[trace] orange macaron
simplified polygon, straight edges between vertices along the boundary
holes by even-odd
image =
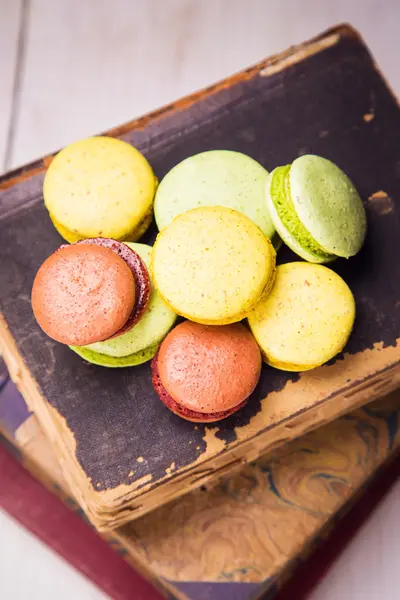
[[[259,348],[249,330],[243,324],[234,324],[222,326],[211,326],[185,321],[170,332],[162,343],[157,354],[152,361],[152,378],[155,389],[164,405],[177,415],[189,421],[202,422],[214,422],[229,416],[244,406],[256,386],[260,376],[262,360]]]
[[[32,289],[32,307],[37,322],[47,335],[59,342],[70,345],[82,346],[106,340],[126,332],[139,320],[147,305],[150,293],[150,287],[147,269],[138,255],[122,243],[103,238],[88,239],[69,246],[62,246],[45,261],[38,270]]]

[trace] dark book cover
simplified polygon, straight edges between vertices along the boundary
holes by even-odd
[[[43,170],[51,158],[0,179],[0,261],[2,265],[0,280],[0,345],[28,403],[51,438],[64,465],[69,485],[79,497],[81,506],[97,528],[105,530],[121,525],[231,470],[236,465],[251,460],[397,387],[400,381],[400,263],[392,258],[400,235],[400,109],[363,42],[351,28],[341,27],[248,69],[212,87],[111,132],[138,147],[147,156],[159,179],[181,159],[203,150],[219,148],[234,149],[251,155],[268,169],[287,163],[304,153],[317,153],[334,161],[350,176],[366,204],[369,231],[362,251],[352,260],[339,260],[331,265],[348,283],[356,298],[357,316],[355,327],[344,353],[323,367],[304,373],[287,373],[264,365],[260,383],[245,408],[233,416],[213,425],[187,423],[165,409],[152,388],[149,364],[119,371],[88,365],[66,347],[48,338],[34,321],[29,300],[33,279],[41,262],[62,242],[47,216],[42,197]],[[281,263],[294,259],[284,247],[277,256]],[[155,237],[152,229],[143,241],[151,243]]]

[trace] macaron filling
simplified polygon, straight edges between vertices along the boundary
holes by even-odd
[[[140,320],[147,308],[150,298],[151,287],[150,286],[150,280],[146,265],[136,252],[122,242],[106,238],[92,238],[77,242],[77,244],[95,245],[104,247],[109,249],[122,258],[129,268],[132,273],[135,284],[135,300],[133,308],[129,317],[124,326],[107,339],[110,339],[122,335],[131,329]]]
[[[290,174],[291,164],[285,166],[276,168],[270,175],[270,185],[269,190],[270,198],[275,208],[279,219],[286,230],[296,241],[298,245],[305,249],[319,261],[328,261],[334,259],[335,255],[329,253],[312,237],[300,220],[297,214],[292,200],[290,186]]]
[[[158,367],[158,351],[151,363],[153,385],[162,403],[170,410],[182,418],[189,420],[203,422],[212,422],[221,420],[233,414],[245,406],[248,400],[246,399],[236,406],[226,410],[210,413],[195,411],[184,406],[173,398],[166,390],[161,379]]]
[[[152,222],[153,216],[152,208],[150,208],[140,221],[128,232],[120,237],[119,237],[118,241],[134,241],[140,238],[146,231]],[[54,216],[50,213],[49,214],[50,218],[54,226],[60,235],[71,244],[73,244],[86,239],[93,239],[79,233],[75,230],[69,230],[56,220]]]

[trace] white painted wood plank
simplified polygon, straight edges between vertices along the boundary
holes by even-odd
[[[15,75],[20,18],[21,0],[0,0],[0,108],[0,174],[5,169],[5,158],[9,132]]]
[[[12,160],[14,166],[28,161],[83,136],[98,132],[142,114],[193,90],[198,89],[289,45],[304,40],[339,21],[350,20],[363,32],[395,87],[400,91],[400,76],[393,41],[397,39],[397,25],[400,19],[400,2],[381,3],[377,0],[365,0],[361,3],[337,0],[322,4],[319,0],[287,0],[284,4],[279,0],[136,0],[60,0],[31,0],[31,13],[28,31],[26,67],[22,84],[22,102]]]
[[[225,22],[231,22],[235,38],[239,2],[232,2],[228,12],[226,2],[220,0],[201,2],[190,0],[140,0],[87,0],[84,4],[78,0],[60,1],[56,3],[43,0],[32,0],[31,19],[29,28],[27,61],[23,89],[23,99],[13,160],[16,165],[78,138],[111,127],[162,105],[218,79],[263,55],[253,44],[247,45],[243,58],[238,51],[231,53],[222,42]],[[250,38],[260,40],[260,34]]]
[[[400,480],[381,503],[370,518],[344,551],[322,581],[311,593],[309,600],[398,600],[400,596],[399,585],[400,521],[399,507],[400,503]]]
[[[24,600],[29,599],[52,600],[107,600],[107,596],[89,581],[40,541],[29,533],[0,510],[0,600]]]

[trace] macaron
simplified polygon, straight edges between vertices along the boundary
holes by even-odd
[[[213,150],[200,153],[187,158],[172,168],[162,180],[156,192],[154,203],[154,213],[157,226],[161,230],[170,224],[174,218],[190,209],[202,206],[224,206],[238,211],[249,217],[274,244],[279,241],[265,201],[265,188],[268,177],[268,171],[254,159],[242,153],[228,150]]]
[[[260,376],[262,360],[259,348],[248,329],[242,324],[234,324],[218,327],[203,325],[185,321],[172,330],[164,340],[152,362],[152,378],[154,387],[163,404],[173,412],[186,420],[205,423],[217,421],[229,416],[244,406],[256,386]]]
[[[82,346],[112,338],[128,331],[140,320],[146,310],[150,297],[150,281],[148,271],[140,256],[123,243],[111,239],[97,238],[85,240],[70,246],[62,246],[43,263],[36,274],[32,290],[32,308],[38,324],[48,336],[63,344]]]
[[[44,201],[53,223],[63,238],[72,243],[85,238],[105,237],[120,240],[130,240],[134,241],[140,237],[151,223],[153,202],[157,181],[147,160],[138,150],[124,141],[104,136],[98,136],[79,141],[68,146],[59,152],[52,161],[46,173],[43,186]]]
[[[155,285],[165,301],[176,313],[193,321],[204,324],[217,325],[227,324],[242,320],[269,290],[274,280],[276,254],[271,242],[251,220],[240,212],[224,207],[200,207],[185,212],[177,217],[165,228],[159,234],[154,245],[151,260],[151,269]]]
[[[351,290],[340,276],[325,266],[303,262],[294,262],[278,266],[274,285],[268,297],[262,300],[248,317],[250,328],[262,351],[264,360],[273,367],[289,371],[304,371],[320,366],[342,351],[347,342],[353,327],[355,316],[355,303]]]
[[[153,285],[151,285],[151,292],[147,309],[137,324],[124,334],[102,342],[95,342],[84,347],[80,346],[71,346],[72,350],[89,362],[102,366],[111,367],[118,367],[133,366],[148,361],[155,355],[160,343],[174,324],[177,317],[176,313],[169,308]],[[150,260],[151,247],[145,244],[125,242],[125,244],[139,256],[148,268]]]
[[[276,229],[283,240],[292,250],[305,260],[315,263],[327,263],[338,257],[348,258],[356,254],[362,247],[366,233],[366,215],[362,201],[352,182],[342,170],[329,160],[316,155],[305,155],[296,159],[292,164],[274,169],[269,176],[267,183],[266,194],[268,208]]]

